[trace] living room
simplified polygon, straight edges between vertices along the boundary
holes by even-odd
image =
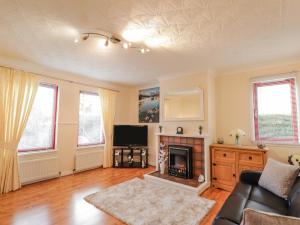
[[[142,1],[30,1],[3,1],[0,11],[0,224],[10,225],[31,224],[184,224],[219,225],[300,224],[300,180],[298,176],[300,163],[299,136],[299,110],[300,32],[298,28],[300,1],[229,1],[225,0],[201,1],[194,0]]]

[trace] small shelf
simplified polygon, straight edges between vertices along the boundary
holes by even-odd
[[[147,168],[148,166],[148,148],[146,147],[133,147],[135,148],[127,147],[115,147],[113,150],[113,165],[111,165],[115,168]]]

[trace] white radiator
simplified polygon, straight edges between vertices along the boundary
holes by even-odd
[[[101,166],[102,164],[103,152],[101,151],[92,151],[94,152],[90,152],[78,153],[76,154],[75,163],[75,172],[78,172],[91,169],[97,168]]]
[[[52,157],[50,158],[38,159],[22,161],[20,163],[20,174],[21,182],[22,184],[26,184],[35,182],[48,179],[54,178],[59,176],[58,162],[58,158],[56,157]]]

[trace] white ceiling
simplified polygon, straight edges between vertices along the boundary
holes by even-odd
[[[223,71],[243,66],[247,66],[265,62],[281,62],[293,59],[300,59],[300,0],[294,0],[58,0],[0,0],[0,56],[10,57],[36,63],[49,68],[78,74],[104,80],[134,85],[147,83],[161,77],[188,74],[209,70]],[[104,30],[120,35],[132,28],[139,30],[148,30],[151,34],[151,38],[167,40],[159,48],[151,48],[151,53],[143,55],[132,49],[126,51],[117,47],[111,47],[107,49],[99,49],[93,41],[75,44],[73,41],[79,32],[86,31]]]

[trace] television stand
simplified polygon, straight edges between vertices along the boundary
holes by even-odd
[[[115,168],[147,168],[148,166],[148,147],[114,147],[113,150],[113,165],[111,165]]]

